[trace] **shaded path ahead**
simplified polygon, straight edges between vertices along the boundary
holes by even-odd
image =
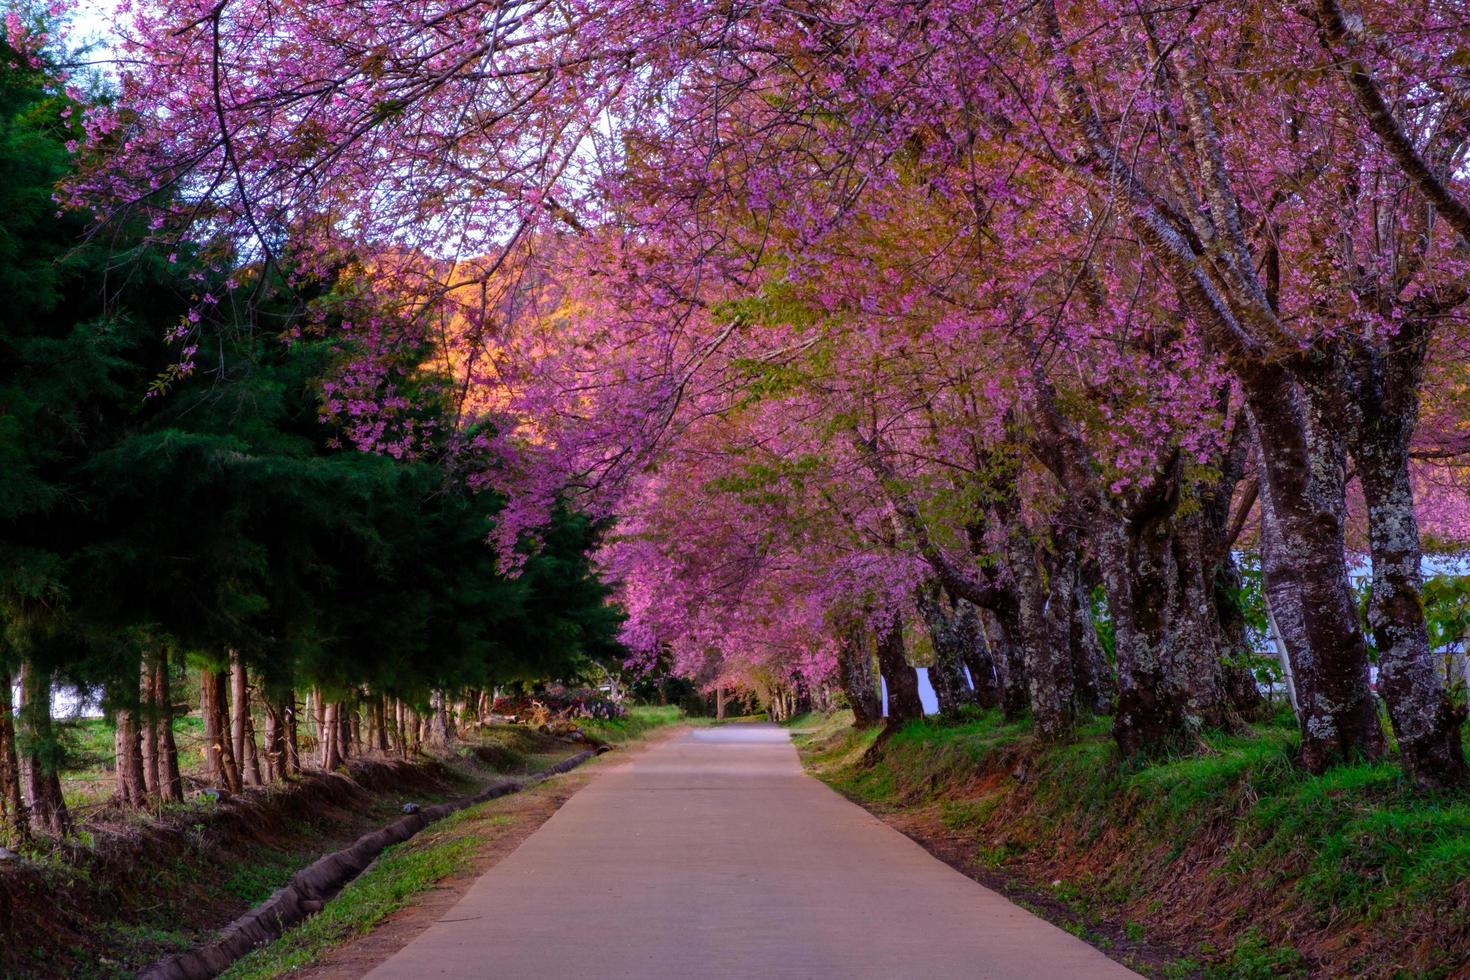
[[[595,777],[519,848],[478,880],[451,912],[369,975],[374,980],[423,980],[436,977],[569,978],[926,978],[1107,979],[1137,976],[1091,947],[958,873],[802,771],[786,731],[766,724],[691,730]]]

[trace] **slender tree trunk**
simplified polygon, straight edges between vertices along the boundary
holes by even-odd
[[[378,694],[373,697],[373,705],[375,713],[375,741],[374,748],[379,752],[386,755],[390,750],[389,735],[389,721],[385,695]]]
[[[337,737],[338,753],[344,763],[355,753],[354,725],[355,717],[355,705],[349,701],[337,702]]]
[[[54,732],[51,714],[51,679],[49,673],[36,670],[31,664],[23,663],[21,669],[20,743],[23,792],[27,802],[32,829],[57,837],[63,836],[70,831],[70,817],[62,795],[59,778],[63,750]]]
[[[267,778],[274,783],[300,771],[294,733],[295,704],[294,691],[277,689],[263,699],[266,713],[266,726],[264,752]]]
[[[724,687],[721,685],[716,687],[716,720],[724,720],[726,713],[726,692]]]
[[[266,725],[264,747],[265,773],[267,780],[273,783],[281,780],[285,774],[285,709],[283,705],[267,698],[265,702]]]
[[[405,709],[401,699],[395,698],[393,702],[393,748],[400,758],[406,757],[407,753],[405,719],[404,715]]]
[[[285,702],[286,720],[285,771],[287,775],[299,775],[301,771],[299,731],[299,713],[293,690],[287,691],[287,697]]]
[[[12,697],[13,675],[7,670],[0,670],[0,844],[14,849],[21,847],[28,842],[28,826],[26,810],[22,801],[20,765],[16,745]]]
[[[453,738],[453,732],[448,719],[444,692],[440,689],[431,690],[429,740],[437,747],[447,746]]]
[[[248,714],[248,680],[238,652],[232,649],[229,653],[229,677],[231,694],[230,721],[231,752],[244,769],[246,756],[245,739],[245,731]]]
[[[238,651],[231,651],[231,678],[233,694],[232,713],[232,742],[236,759],[242,774],[243,781],[250,785],[259,786],[263,783],[255,734],[248,673]]]
[[[415,737],[417,729],[417,719],[409,705],[400,699],[398,703],[399,747],[400,755],[406,758],[415,750]]]
[[[206,669],[201,671],[200,680],[200,711],[204,726],[203,754],[207,779],[215,786],[224,786],[226,781],[222,762],[224,733],[219,730],[217,724],[219,715],[216,706],[216,687],[213,673]]]
[[[159,706],[156,688],[156,671],[154,654],[150,653],[141,658],[138,685],[140,694],[139,721],[143,779],[147,796],[156,799],[162,797],[159,734]]]
[[[319,743],[320,749],[319,764],[324,770],[333,771],[340,767],[342,761],[338,741],[340,734],[340,726],[338,722],[338,703],[332,702],[323,705],[321,734]]]
[[[114,712],[114,742],[116,799],[125,806],[144,806],[148,796],[145,781],[141,726],[139,722],[140,706],[132,702],[137,702],[137,682],[130,679]]]
[[[917,671],[907,662],[901,619],[895,616],[888,627],[882,633],[879,640],[879,665],[887,690],[887,726],[894,729],[909,720],[923,717],[923,709],[919,694]]]
[[[159,768],[159,796],[166,802],[181,802],[184,797],[176,742],[173,729],[173,722],[176,712],[172,699],[168,654],[166,650],[159,650],[153,662],[153,682],[152,687],[156,713],[157,753]]]
[[[314,725],[317,740],[319,745],[325,740],[325,706],[320,688],[314,688],[309,692],[308,705],[308,713]]]
[[[361,729],[361,702],[359,698],[355,698],[346,704],[350,750],[352,755],[361,755],[363,744]]]
[[[1283,681],[1291,708],[1299,724],[1302,716],[1294,675],[1292,658],[1288,653],[1282,633],[1277,624],[1270,591],[1263,588],[1263,598],[1267,619],[1268,631],[1282,671]]]
[[[240,774],[234,754],[230,728],[229,682],[227,674],[206,669],[201,672],[201,709],[205,723],[205,748],[208,771],[214,783],[231,793],[239,793],[242,789]]]

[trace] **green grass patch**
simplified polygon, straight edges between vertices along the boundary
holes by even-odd
[[[237,864],[220,889],[250,906],[258,904],[287,883],[292,875],[302,866],[302,856],[265,848],[260,848],[250,855],[250,860]]]
[[[628,708],[623,717],[614,719],[590,719],[577,722],[579,727],[591,737],[603,742],[616,743],[635,739],[657,728],[677,723],[685,719],[682,710],[676,705],[636,705]]]
[[[316,962],[326,950],[346,939],[365,932],[420,893],[461,868],[481,843],[488,828],[508,824],[512,818],[496,812],[493,801],[458,812],[424,830],[411,840],[387,849],[372,868],[349,884],[317,914],[270,945],[257,949],[237,962],[221,976],[235,980],[276,977]]]

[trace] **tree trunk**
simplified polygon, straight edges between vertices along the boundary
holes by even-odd
[[[883,715],[881,696],[874,668],[874,657],[855,623],[841,629],[837,653],[839,680],[853,714],[855,728],[866,728],[881,723]]]
[[[348,738],[351,755],[361,755],[363,747],[363,742],[361,728],[362,706],[360,698],[355,698],[347,704]]]
[[[224,786],[226,781],[223,764],[223,748],[221,744],[223,734],[218,728],[218,712],[216,708],[216,687],[213,673],[206,669],[201,671],[200,680],[200,712],[204,727],[202,752],[205,765],[206,777],[213,786]]]
[[[242,774],[243,781],[252,786],[262,785],[262,779],[252,713],[248,672],[237,650],[231,652],[231,681],[233,694],[231,731],[234,754]]]
[[[287,775],[299,775],[301,771],[299,732],[299,713],[294,696],[294,690],[289,690],[285,701],[286,719],[286,741],[285,770]]]
[[[1015,580],[1029,703],[1035,732],[1040,739],[1049,740],[1061,739],[1072,729],[1075,718],[1074,706],[1076,694],[1070,645],[1070,564],[1076,558],[1064,551],[1055,557],[1069,571],[1044,578],[1023,524],[1012,534],[1007,546],[1006,560]],[[1066,542],[1060,542],[1061,549],[1068,549]]]
[[[400,700],[401,753],[405,758],[417,750],[418,719],[416,714],[410,706]]]
[[[1275,545],[1270,568],[1275,581],[1273,609],[1293,664],[1302,719],[1302,762],[1309,771],[1320,774],[1333,760],[1379,757],[1386,746],[1370,688],[1367,652],[1348,582],[1344,551],[1344,450],[1320,401],[1306,398],[1299,386],[1279,371],[1272,378],[1248,388],[1252,419],[1262,460],[1262,516]]]
[[[312,688],[308,695],[308,712],[310,719],[313,723],[319,747],[325,738],[325,708],[321,688]]]
[[[1270,591],[1263,588],[1263,597],[1267,619],[1268,631],[1280,665],[1288,700],[1295,716],[1300,724],[1302,714],[1298,697],[1291,657],[1288,653],[1282,633],[1276,622]]]
[[[1226,651],[1214,607],[1214,569],[1209,565],[1203,545],[1204,528],[1200,513],[1196,511],[1175,517],[1172,539],[1172,560],[1176,581],[1173,586],[1174,607],[1171,611],[1172,656],[1175,686],[1184,694],[1190,728],[1208,727],[1234,730],[1240,728],[1240,720],[1233,708],[1233,699],[1227,692],[1227,666],[1221,657]]]
[[[322,769],[330,772],[340,767],[342,761],[339,747],[340,727],[338,720],[338,704],[333,702],[323,704],[321,734],[319,744],[319,763]]]
[[[70,817],[60,787],[59,772],[63,759],[63,748],[55,735],[51,715],[50,673],[36,670],[31,664],[22,663],[20,682],[22,697],[19,715],[21,730],[18,738],[22,776],[22,788],[29,810],[31,828],[56,837],[64,836],[70,830]]]
[[[431,744],[441,748],[447,746],[453,738],[453,732],[448,719],[444,692],[440,689],[434,689],[431,693],[429,723],[430,721],[429,734]]]
[[[143,778],[146,794],[152,798],[161,798],[161,766],[159,738],[159,708],[156,690],[155,657],[151,653],[141,658],[138,685],[140,694],[138,715]]]
[[[240,774],[233,751],[230,727],[230,712],[227,674],[206,669],[201,671],[201,711],[205,724],[205,749],[207,770],[213,783],[231,793],[239,793],[242,789]]]
[[[979,706],[987,709],[996,707],[1000,702],[999,684],[992,652],[981,626],[979,612],[974,605],[964,599],[955,602],[958,634],[962,645],[962,656],[969,674],[976,701]]]
[[[1071,616],[1068,631],[1074,671],[1077,681],[1078,706],[1096,714],[1105,714],[1110,711],[1115,687],[1112,670],[1100,641],[1093,615],[1091,585],[1079,561],[1072,577]]]
[[[140,707],[137,694],[138,684],[130,679],[114,710],[115,793],[117,801],[126,806],[144,806],[148,798],[142,750],[142,727],[139,722]]]
[[[999,683],[999,700],[1004,719],[1016,722],[1025,716],[1029,699],[1024,656],[1018,641],[1020,630],[1018,618],[1014,604],[1007,603],[994,610],[977,607],[982,634],[991,652]]]
[[[1460,737],[1466,709],[1452,703],[1433,661],[1422,603],[1421,552],[1409,472],[1408,444],[1384,448],[1381,452],[1360,451],[1355,455],[1367,507],[1372,573],[1369,622],[1378,652],[1378,688],[1386,702],[1404,766],[1413,781],[1422,788],[1441,789],[1463,785],[1470,778]]]
[[[975,703],[975,694],[965,676],[963,662],[964,644],[954,612],[945,608],[944,596],[938,580],[929,579],[916,590],[916,602],[929,632],[934,652],[934,661],[929,673],[941,714],[953,714],[963,706]]]
[[[393,717],[394,732],[393,736],[394,746],[394,751],[402,758],[407,756],[405,713],[405,708],[401,699],[394,698]]]
[[[273,783],[282,780],[286,773],[285,722],[286,708],[281,702],[265,699],[266,722],[264,747],[265,773],[267,780]]]
[[[17,850],[29,841],[27,817],[21,794],[21,772],[16,746],[12,697],[13,678],[9,671],[0,671],[0,844]]]
[[[355,754],[355,721],[356,711],[353,702],[343,701],[337,703],[337,737],[338,753],[344,763]]]
[[[888,628],[884,630],[879,640],[879,665],[887,690],[887,728],[895,728],[910,720],[924,717],[922,703],[920,699],[917,672],[907,661],[901,619],[895,615]]]
[[[374,749],[385,755],[389,752],[389,726],[388,713],[385,695],[375,694],[372,701],[375,717]]]
[[[1410,447],[1419,417],[1419,395],[1430,338],[1430,319],[1417,317],[1402,324],[1398,334],[1381,347],[1365,344],[1337,350],[1310,390],[1331,418],[1343,420],[1348,446],[1357,467],[1365,500],[1372,567],[1372,589],[1367,619],[1378,651],[1378,689],[1387,704],[1404,767],[1417,786],[1430,789],[1450,788],[1470,782],[1461,740],[1465,709],[1451,701],[1432,654],[1422,603],[1421,549],[1410,470]]]
[[[176,712],[172,700],[168,655],[166,650],[160,650],[153,662],[153,692],[157,723],[157,753],[159,765],[159,795],[165,802],[181,802],[184,797],[176,742],[173,729],[173,721]]]
[[[248,714],[248,681],[237,650],[230,650],[229,655],[229,678],[231,695],[230,716],[230,737],[232,754],[244,770],[246,754],[245,743],[245,731]]]
[[[1107,520],[1097,542],[1099,564],[1114,632],[1118,692],[1114,708],[1113,735],[1125,756],[1177,742],[1188,729],[1184,713],[1184,699],[1171,683],[1173,675],[1168,618],[1171,610],[1170,571],[1164,564],[1169,554],[1166,522]]]

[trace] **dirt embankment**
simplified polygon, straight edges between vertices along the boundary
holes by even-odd
[[[111,807],[93,812],[79,834],[46,852],[0,862],[0,977],[125,977],[166,955],[194,946],[270,895],[295,873],[323,854],[348,845],[361,834],[401,817],[404,803],[431,804],[478,791],[488,780],[582,752],[588,747],[519,730],[489,740],[470,742],[448,758],[421,757],[413,760],[355,760],[345,773],[311,772],[290,783],[216,801],[201,799],[151,815]]]

